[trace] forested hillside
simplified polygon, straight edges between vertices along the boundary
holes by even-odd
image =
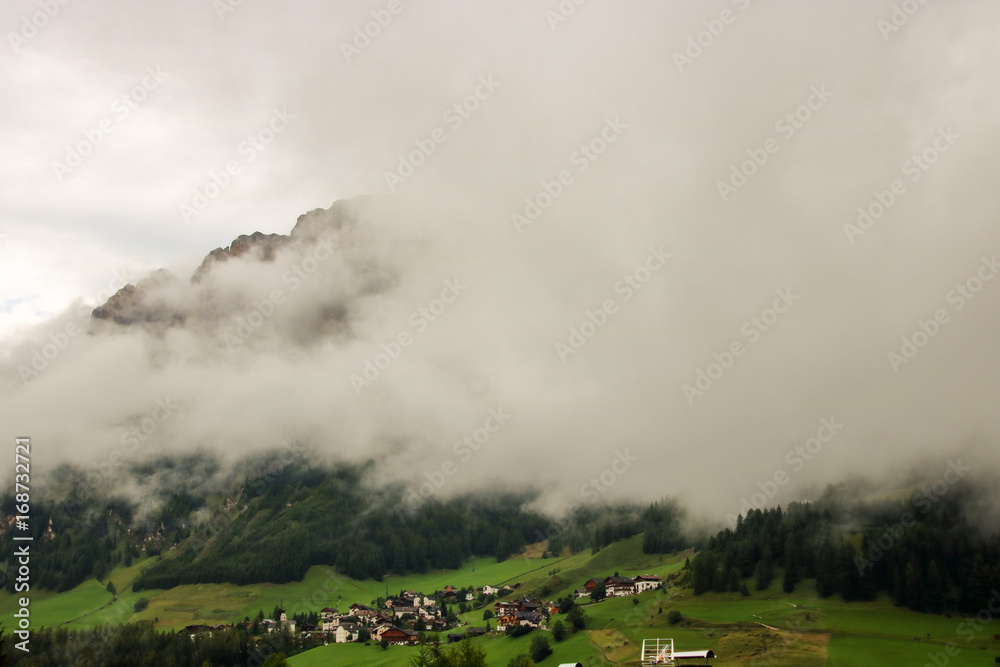
[[[134,582],[134,589],[167,588],[186,583],[282,583],[301,580],[311,565],[334,565],[339,572],[355,579],[381,579],[384,575],[454,568],[471,556],[492,556],[502,560],[522,551],[526,544],[549,540],[552,553],[598,548],[642,532],[663,552],[683,546],[680,509],[669,501],[644,508],[637,504],[610,506],[593,504],[572,509],[564,518],[547,517],[529,508],[535,494],[485,492],[464,496],[407,503],[401,486],[378,483],[370,465],[315,465],[302,458],[283,464],[275,454],[246,467],[250,472],[234,477],[228,485],[203,483],[218,476],[219,463],[201,455],[133,467],[124,482],[145,489],[143,498],[130,498],[109,488],[95,488],[81,471],[64,467],[51,487],[35,497],[30,525],[39,547],[33,556],[34,587],[65,591],[92,577],[100,579],[118,563],[128,564],[142,553],[162,556]],[[9,560],[13,545],[5,540],[0,556]],[[4,510],[12,513],[13,497],[3,498]],[[14,584],[12,576],[4,582],[9,592]]]
[[[785,593],[794,591],[802,579],[815,579],[816,592],[823,597],[839,594],[846,600],[873,600],[880,591],[889,594],[897,603],[916,611],[939,612],[947,610],[977,612],[1000,585],[1000,542],[969,522],[965,508],[974,505],[973,489],[960,483],[941,496],[927,496],[919,491],[904,500],[870,502],[859,501],[847,488],[830,488],[816,503],[792,503],[785,509],[750,510],[745,518],[740,515],[735,529],[726,529],[709,539],[692,564],[692,584],[696,595],[709,591],[740,591],[740,579],[752,576],[757,589],[767,588],[780,573]]]
[[[32,555],[33,588],[65,591],[92,577],[101,580],[115,564],[128,564],[141,554],[160,556],[134,581],[134,591],[200,583],[285,583],[301,580],[311,565],[330,565],[353,579],[381,579],[386,575],[456,568],[471,556],[492,556],[502,560],[521,552],[527,544],[544,543],[550,555],[595,550],[641,533],[645,553],[669,553],[691,546],[701,549],[688,575],[695,593],[741,590],[750,576],[755,587],[764,589],[778,576],[789,593],[804,579],[813,579],[820,596],[841,595],[846,600],[869,600],[884,591],[900,604],[918,611],[975,611],[1000,583],[1000,541],[966,519],[967,512],[982,496],[962,481],[940,496],[867,501],[849,486],[831,487],[814,502],[749,512],[733,526],[707,538],[685,532],[685,509],[670,499],[651,504],[582,505],[559,517],[548,517],[531,508],[536,495],[490,492],[410,503],[399,485],[379,484],[371,465],[315,465],[302,457],[282,464],[275,454],[238,469],[250,472],[220,477],[218,461],[203,455],[133,467],[128,481],[148,491],[139,499],[86,485],[83,471],[62,469],[49,489],[35,496],[30,524],[37,546]],[[12,541],[2,541],[0,558],[11,563]],[[13,497],[3,497],[3,511],[12,512]],[[11,592],[15,578],[5,573],[4,586]],[[203,481],[178,485],[177,479]]]

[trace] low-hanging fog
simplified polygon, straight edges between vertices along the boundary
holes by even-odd
[[[995,414],[1000,290],[994,160],[1000,133],[998,7],[980,1],[803,3],[715,2],[365,3],[156,3],[135,6],[99,1],[71,5],[7,59],[2,76],[17,103],[0,111],[3,138],[19,138],[4,172],[2,253],[21,266],[77,266],[80,288],[30,272],[4,278],[5,313],[47,288],[76,297],[66,310],[7,336],[0,382],[0,422],[9,436],[31,435],[36,477],[67,461],[88,468],[169,453],[215,452],[228,461],[298,439],[322,460],[375,460],[383,478],[412,489],[438,481],[437,495],[489,488],[539,487],[549,508],[601,499],[679,497],[698,515],[718,519],[764,488],[771,503],[792,501],[824,484],[859,474],[891,485],[939,479],[957,459],[977,474],[994,469],[1000,430]],[[69,177],[57,180],[52,166],[142,75],[147,64],[170,73]],[[86,281],[107,276],[124,256],[170,271],[143,285],[121,324],[89,314],[108,297]],[[209,265],[190,281],[205,254],[252,232],[288,235],[305,212],[291,240]],[[38,5],[14,1],[1,12],[13,31]],[[251,154],[242,142],[266,127],[272,140]]]

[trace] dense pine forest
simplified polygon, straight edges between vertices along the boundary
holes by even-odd
[[[736,528],[728,528],[711,537],[691,564],[690,575],[695,594],[711,591],[740,591],[742,579],[751,578],[755,589],[765,589],[780,575],[785,593],[795,591],[803,579],[815,579],[815,591],[821,596],[841,595],[845,601],[874,599],[878,593],[887,593],[898,604],[920,612],[977,612],[1000,587],[1000,542],[969,522],[965,509],[974,506],[976,498],[971,487],[960,484],[938,497],[919,492],[898,501],[861,502],[848,487],[830,488],[816,503],[792,503],[785,509],[752,510],[737,519]]]
[[[965,510],[981,502],[982,495],[963,481],[939,495],[868,501],[851,485],[828,488],[815,502],[792,503],[785,508],[755,509],[712,537],[692,535],[682,507],[671,499],[647,505],[580,505],[561,518],[548,517],[532,509],[532,493],[485,493],[410,503],[399,485],[376,484],[373,464],[320,466],[300,457],[285,464],[275,454],[259,458],[218,484],[220,463],[202,455],[130,468],[131,482],[149,491],[139,500],[88,486],[83,472],[65,467],[45,493],[35,496],[30,524],[37,546],[32,555],[33,588],[67,591],[91,577],[102,579],[116,564],[129,564],[142,553],[159,556],[132,584],[135,591],[196,583],[283,583],[301,580],[311,565],[332,565],[341,573],[358,580],[441,568],[454,569],[471,556],[494,556],[500,561],[522,551],[527,544],[546,541],[550,555],[598,549],[641,533],[645,553],[669,553],[692,546],[699,550],[685,576],[697,595],[711,590],[749,593],[780,577],[785,592],[796,591],[807,578],[820,596],[840,595],[847,601],[872,599],[882,591],[909,609],[927,612],[975,612],[1000,584],[1000,541],[969,521]],[[1,562],[12,562],[13,541],[0,541]],[[2,498],[4,512],[13,513],[13,497]],[[4,586],[12,592],[15,578],[4,571]]]
[[[115,626],[106,626],[83,630],[51,629],[32,630],[31,653],[14,650],[12,645],[17,639],[9,635],[3,638],[3,652],[13,664],[28,667],[65,667],[70,664],[79,667],[201,667],[205,665],[253,665],[257,666],[286,665],[283,659],[323,644],[307,636],[292,634],[285,630],[269,634],[259,642],[246,627],[239,626],[196,635],[193,640],[187,631],[165,632],[157,631],[150,620]]]
[[[227,489],[183,482],[211,478],[218,470],[218,463],[203,456],[133,467],[130,471],[134,485],[150,489],[141,502],[93,488],[81,471],[65,468],[56,477],[56,484],[33,502],[30,526],[39,548],[33,556],[34,587],[64,592],[91,577],[102,579],[117,563],[128,565],[142,553],[165,556],[151,565],[134,583],[134,591],[196,583],[284,583],[301,580],[311,565],[334,565],[339,572],[356,579],[380,579],[387,574],[421,573],[434,568],[454,569],[471,556],[492,556],[501,561],[523,550],[525,545],[549,539],[551,552],[594,550],[642,532],[666,551],[684,546],[680,510],[673,504],[577,507],[562,519],[552,519],[528,508],[537,497],[530,493],[483,493],[446,499],[406,500],[403,488],[374,483],[371,466],[319,466],[300,460],[281,464],[276,455],[247,467],[251,472],[234,480]],[[164,467],[173,468],[169,478],[181,484],[165,484],[155,474]],[[8,540],[0,548],[0,557],[9,563],[14,544]],[[4,511],[13,512],[13,497],[3,497]],[[7,591],[13,591],[13,576],[4,581]]]

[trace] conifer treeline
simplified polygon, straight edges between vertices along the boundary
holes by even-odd
[[[780,573],[784,592],[794,592],[803,579],[815,579],[815,591],[823,597],[839,594],[847,601],[873,599],[882,591],[899,604],[917,611],[938,612],[949,610],[974,613],[983,608],[1000,586],[1000,543],[969,522],[962,509],[973,505],[968,487],[957,487],[930,502],[917,495],[905,501],[870,503],[851,501],[832,488],[816,503],[791,503],[787,509],[753,509],[738,518],[736,528],[723,530],[709,539],[691,565],[694,593],[738,591],[750,577],[753,589],[766,589]]]
[[[243,626],[197,633],[193,639],[186,631],[168,632],[158,631],[151,620],[114,626],[103,626],[81,630],[53,629],[32,629],[29,653],[13,649],[17,638],[8,634],[3,639],[3,651],[13,665],[28,667],[65,667],[69,665],[99,665],[107,667],[201,667],[205,664],[218,665],[254,665],[285,664],[277,656],[290,656],[323,644],[306,635],[290,634],[286,628],[269,634],[258,640]]]

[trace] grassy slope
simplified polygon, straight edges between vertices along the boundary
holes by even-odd
[[[914,613],[881,599],[871,603],[845,603],[836,598],[816,599],[812,581],[805,581],[790,595],[783,594],[777,584],[748,598],[730,594],[708,594],[694,598],[688,589],[646,593],[635,598],[618,598],[587,606],[588,630],[554,646],[556,653],[542,664],[578,661],[588,665],[636,664],[643,638],[672,637],[678,650],[712,647],[721,657],[714,665],[809,665],[853,666],[930,663],[950,640],[960,647],[959,655],[948,657],[948,666],[992,664],[992,657],[1000,653],[1000,641],[992,640],[994,628],[991,624],[970,641],[956,635],[962,619]],[[91,580],[62,595],[39,591],[30,593],[33,626],[65,624],[75,627],[157,618],[162,629],[174,629],[193,622],[230,622],[282,603],[288,611],[317,610],[329,604],[343,609],[355,602],[364,602],[400,589],[437,590],[448,584],[459,586],[521,582],[526,589],[548,586],[554,599],[580,586],[587,578],[615,572],[668,574],[681,568],[686,554],[670,557],[642,555],[640,537],[614,544],[593,556],[585,552],[567,558],[494,560],[476,559],[474,573],[470,562],[461,570],[390,578],[385,582],[347,580],[324,567],[312,568],[303,582],[284,584],[182,586],[168,591],[130,592],[132,580],[151,560],[138,561],[130,568],[116,568],[109,577],[120,593],[116,603],[101,583]],[[294,667],[333,663],[367,666],[406,665],[415,648],[352,645],[331,645],[291,658]],[[515,640],[503,637],[481,638],[491,665],[505,666],[514,655],[527,652],[531,634]],[[0,593],[0,614],[9,615],[16,607],[16,596]],[[686,620],[672,628],[665,622],[668,611],[678,609]],[[149,609],[136,615],[131,608],[139,597],[150,598]],[[461,616],[469,625],[483,625],[482,610]]]
[[[137,561],[129,568],[120,566],[115,568],[104,583],[91,579],[69,591],[59,594],[48,591],[31,591],[27,594],[31,601],[30,607],[32,623],[35,627],[48,627],[66,624],[76,627],[90,627],[101,624],[126,622],[134,615],[132,611],[135,601],[142,597],[151,598],[160,591],[145,591],[139,594],[131,592],[131,584],[141,569],[149,564],[147,560]],[[12,595],[0,592],[0,615],[12,614],[17,604],[17,599],[21,594]],[[106,588],[107,581],[113,582],[119,594],[117,601]]]
[[[947,641],[959,644],[960,654],[948,657],[948,666],[991,664],[993,655],[1000,653],[1000,641],[993,641],[990,627],[968,644],[956,634],[962,619],[914,613],[894,606],[887,598],[868,603],[845,603],[838,598],[820,599],[814,595],[814,581],[803,581],[792,595],[785,595],[780,589],[780,576],[768,591],[754,591],[750,597],[715,593],[694,597],[688,589],[646,593],[634,598],[610,599],[595,605],[586,605],[589,629],[560,644],[552,643],[557,653],[542,664],[547,666],[576,660],[587,665],[637,665],[643,638],[673,637],[677,650],[712,649],[722,657],[713,661],[713,665],[767,665],[774,667],[921,665],[931,663],[934,653],[941,659]],[[639,571],[665,575],[682,567],[685,553],[673,558],[641,554],[641,541],[634,539],[613,545],[593,557],[581,553],[558,564],[563,569],[553,577],[544,569],[524,578],[528,585],[551,584],[553,598],[580,586],[588,576],[610,574],[616,569],[632,574]],[[379,647],[330,645],[289,659],[295,667],[324,664],[380,665],[406,665],[416,649],[394,646],[383,652]],[[513,641],[503,636],[483,639],[490,665],[504,667],[515,654],[527,652],[531,634]],[[685,616],[681,625],[672,627],[666,621],[667,613],[675,608]],[[462,615],[471,625],[483,625],[482,611]]]
[[[42,591],[30,592],[32,623],[37,627],[68,624],[75,627],[90,627],[96,624],[158,619],[160,629],[177,629],[191,623],[226,623],[255,614],[261,608],[268,614],[280,603],[290,614],[302,611],[317,611],[327,605],[345,609],[353,603],[368,603],[385,594],[386,588],[392,595],[401,589],[438,590],[449,584],[460,588],[471,585],[500,584],[545,579],[548,571],[565,563],[584,563],[588,557],[585,553],[567,558],[531,559],[510,559],[498,564],[494,558],[477,558],[458,571],[437,571],[403,577],[391,576],[382,582],[351,580],[326,567],[312,567],[301,582],[279,585],[265,583],[242,586],[227,584],[184,585],[168,590],[151,590],[133,593],[130,586],[141,569],[152,563],[150,559],[138,561],[130,568],[116,567],[109,576],[119,593],[117,602],[112,603],[112,596],[101,582],[90,580],[71,590],[60,594]],[[0,614],[12,614],[17,607],[17,596],[0,592]],[[147,597],[151,601],[146,611],[135,615],[132,610],[139,597]]]
[[[390,647],[384,651],[373,643],[370,647],[360,644],[339,645],[333,644],[294,656],[288,660],[291,667],[314,667],[330,665],[361,665],[365,667],[384,667],[406,665],[418,649],[410,647]],[[586,665],[607,665],[611,664],[601,659],[599,651],[590,641],[587,633],[579,633],[560,643],[552,642],[553,654],[541,664],[548,665],[587,660]],[[502,638],[481,638],[472,640],[486,648],[489,666],[506,666],[516,655],[528,653],[533,634],[514,639]]]

